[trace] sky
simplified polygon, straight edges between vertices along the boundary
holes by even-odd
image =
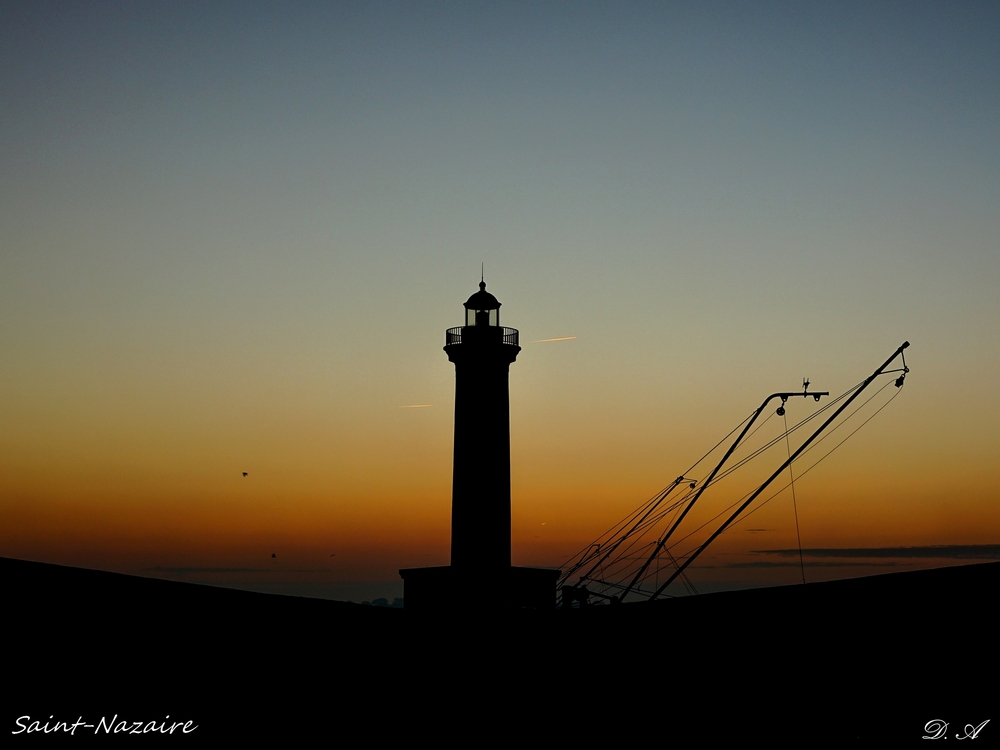
[[[889,407],[795,487],[802,541],[807,550],[1000,544],[1000,395],[989,384],[1000,363],[1000,107],[1000,8],[991,3],[383,3],[3,2],[0,16],[0,555],[207,583],[355,600],[402,595],[398,568],[448,563],[455,370],[441,349],[481,274],[503,305],[500,323],[520,329],[523,348],[510,373],[514,564],[556,567],[674,479],[774,391],[798,389],[803,378],[836,395],[860,381],[907,339],[907,383]],[[721,588],[795,582],[799,564],[752,566],[796,545],[792,507],[776,499],[761,533],[727,532],[689,575]],[[876,570],[838,560],[812,576],[843,577]],[[950,564],[960,558],[904,556],[897,566]]]

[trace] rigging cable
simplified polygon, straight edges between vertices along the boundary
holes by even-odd
[[[672,522],[667,525],[671,528],[657,542],[653,557],[657,556],[658,552],[664,545],[677,524],[677,515],[687,503],[693,493],[688,493],[683,497],[677,500],[671,505],[661,510],[654,515],[650,515],[652,510],[651,505],[655,506],[673,488],[667,488],[632,514],[626,521],[620,522],[601,538],[611,540],[607,538],[617,530],[623,528],[625,523],[634,518],[645,509],[649,508],[644,517],[643,521],[633,527],[631,531],[615,541],[611,551],[606,554],[602,561],[614,552],[619,545],[635,532],[640,531],[638,538],[617,554],[616,559],[609,564],[625,562],[624,570],[620,570],[620,575],[633,568],[637,559],[628,557],[628,554],[637,542],[653,527],[672,511],[674,511]],[[699,493],[695,494],[695,499],[706,489],[740,468],[780,441],[781,437],[779,436],[770,441],[764,446],[758,449],[715,477],[709,477],[708,483],[703,486]],[[791,431],[795,431],[833,406],[855,391],[862,384],[858,384],[847,391],[794,426]],[[721,440],[690,468],[687,473],[710,455],[741,426],[749,419],[752,419],[754,415],[750,415],[733,429],[728,435]],[[739,444],[744,444],[759,430],[768,422],[773,414],[767,417],[748,435],[741,436]],[[633,584],[639,584],[639,579],[647,580],[650,575],[644,571],[651,561],[648,557],[646,564],[641,567]],[[585,562],[581,561],[575,565],[573,569],[562,576],[561,581],[567,581]],[[608,585],[607,576],[609,572],[601,564],[602,583]],[[580,577],[577,585],[588,579],[593,581],[589,574]],[[736,448],[735,444],[730,448],[730,452]],[[678,570],[679,574],[683,575],[682,571]],[[718,471],[720,466],[714,470]]]
[[[634,557],[630,554],[645,535],[666,518],[671,516],[675,519],[694,492],[688,492],[668,505],[656,508],[679,482],[663,489],[641,506],[609,529],[599,540],[570,559],[577,561],[561,580],[566,581],[584,565],[598,562],[597,571],[592,569],[589,574],[582,576],[577,586],[587,580],[607,588],[622,590],[624,586],[607,579],[612,575],[616,577],[634,569],[643,557]],[[787,425],[787,418],[784,419],[786,449],[789,454],[790,483],[741,518],[731,520],[727,523],[740,523],[791,485],[800,562],[800,571],[804,583],[804,554],[802,550],[800,528],[797,513],[797,499],[794,486],[795,477],[791,466],[790,435],[849,396],[855,397],[857,390],[872,379],[868,379],[851,388],[789,429]],[[752,493],[748,494],[698,527],[666,547],[667,556],[677,570],[673,578],[680,577],[682,585],[693,587],[685,572],[688,562],[680,566],[671,551],[681,543],[718,518],[738,505]],[[709,481],[709,486],[714,485],[731,473],[739,469],[780,441],[779,437],[754,451]],[[814,448],[872,400],[891,383],[886,383],[829,432],[803,451],[796,451],[795,461]],[[800,478],[817,466],[880,412],[892,399],[885,403],[830,451],[802,473]],[[749,415],[684,473],[689,474],[754,415]],[[662,564],[658,560],[653,572],[639,575],[640,581],[632,581],[637,593],[649,596],[640,582],[647,582],[649,577],[654,577],[657,585]],[[769,419],[765,419],[745,439],[752,437]],[[634,524],[629,532],[622,535],[630,523]],[[678,556],[683,561],[692,554]],[[611,572],[618,567],[617,575]],[[741,440],[740,444],[745,444],[746,440]],[[647,545],[641,544],[640,549]]]
[[[901,392],[898,390],[884,404],[849,434],[845,438],[826,454],[819,459],[807,469],[799,475],[799,480],[800,479],[831,455],[857,432],[863,427],[883,409],[887,407],[891,401]],[[740,523],[746,519],[773,499],[787,488],[787,485],[772,495],[755,508],[747,513],[732,525]],[[815,447],[822,441],[822,439],[808,449],[810,450]],[[883,388],[878,392],[872,396],[873,399],[877,394],[887,386],[883,386]],[[823,437],[828,437],[836,428],[833,429],[828,435]],[[801,455],[804,455],[809,451],[807,450]],[[737,504],[735,503],[729,507],[733,507]],[[887,385],[892,384],[891,380]],[[863,407],[866,404],[862,404]]]
[[[888,406],[894,398],[901,392],[898,389],[889,399],[863,422],[844,438],[844,439],[807,469],[800,474],[799,479],[800,479],[831,455],[845,443],[881,411]],[[765,505],[783,492],[790,485],[786,485],[777,491],[764,501],[754,508],[743,515],[732,524],[731,528],[744,521],[759,510]],[[677,541],[671,548],[675,546],[692,535],[712,521],[717,519],[740,503],[745,498],[749,496],[749,494],[738,500],[717,515]],[[854,411],[847,419],[855,414],[889,385],[894,383],[890,381],[875,393],[863,404]],[[683,555],[679,555],[680,559],[685,559],[694,552],[696,548],[693,548]],[[822,439],[800,455],[799,458],[820,443]],[[828,437],[832,432],[823,438]]]
[[[748,492],[740,498],[708,520],[679,539],[671,545],[671,548],[693,535],[703,528],[733,509],[750,496],[751,492]],[[873,399],[893,381],[890,381],[859,406],[847,417],[825,435],[818,440],[797,458],[801,458],[814,448],[818,446],[821,442],[831,435]],[[755,512],[761,507],[786,489],[788,485],[779,490],[755,508],[742,516],[736,524],[744,520]],[[810,471],[836,449],[840,444],[801,474],[800,478]],[[862,427],[882,409],[885,405],[883,406],[846,438],[843,442],[850,438],[856,431]],[[854,390],[853,388],[844,393],[845,396]],[[794,432],[797,426],[790,431]],[[841,396],[833,403],[840,400]],[[768,445],[774,445],[773,441]]]
[[[656,494],[642,506],[614,525],[598,539],[602,539],[627,526],[630,521],[640,515],[643,510],[659,500],[673,486],[669,486]],[[726,440],[749,420],[753,417],[753,412],[735,426],[735,427],[715,445],[685,471],[681,476],[685,476],[691,472]],[[587,556],[595,545],[592,544],[585,549],[575,554],[560,567],[564,567],[581,555],[586,559],[576,564],[574,571],[586,563]],[[561,578],[565,580],[573,572]]]
[[[788,466],[793,503],[793,507],[797,537],[802,583],[806,583],[799,522],[797,512],[797,504],[794,483],[794,477],[791,460]],[[783,412],[782,417],[784,421],[786,446],[789,459],[791,459],[791,455],[789,435],[787,425],[787,416]]]
[[[832,454],[887,406],[901,391],[897,390],[890,399],[860,424],[839,443],[800,475],[800,479]],[[800,458],[817,446],[862,409],[888,386],[893,385],[895,381],[890,380],[858,406],[843,420],[828,433],[822,437],[795,458]],[[748,493],[741,498],[670,545],[671,549],[740,504],[753,493]],[[745,514],[741,514],[740,518],[732,524],[735,525],[742,522],[788,488],[787,484],[756,507]],[[696,547],[683,555],[679,555],[679,559],[686,559],[695,552]],[[853,388],[845,392],[845,396],[857,388]],[[793,426],[792,431],[797,428]]]

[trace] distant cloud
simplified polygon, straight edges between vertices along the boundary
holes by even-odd
[[[567,337],[561,337],[530,341],[529,343],[541,343],[561,341],[573,340],[577,338],[576,336],[569,336]]]
[[[824,548],[802,549],[802,555],[812,557],[843,558],[920,558],[1000,560],[1000,543],[991,545],[945,545],[914,547],[839,548]],[[784,556],[799,556],[798,549],[780,549],[778,550],[755,550],[756,554]]]
[[[773,529],[757,528],[751,528],[747,529],[744,529],[745,532],[750,533],[759,533],[773,531]]]
[[[402,405],[397,408],[420,408],[431,407],[433,404],[412,404],[410,405]]]
[[[880,562],[876,563],[866,562],[827,562],[811,561],[803,563],[805,567],[816,568],[845,567],[898,567],[901,563],[891,562]],[[787,562],[757,561],[755,562],[734,563],[718,567],[733,568],[800,568],[799,562]]]

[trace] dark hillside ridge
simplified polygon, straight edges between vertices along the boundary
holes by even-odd
[[[404,610],[249,592],[0,558],[5,623],[6,731],[14,731],[17,716],[68,718],[126,715],[142,720],[183,717],[196,719],[198,738],[332,739],[351,726],[415,737],[471,739],[466,726],[519,737],[526,731],[577,740],[627,723],[621,738],[685,738],[692,747],[723,737],[785,739],[801,746],[865,739],[919,744],[928,720],[949,721],[949,737],[989,718],[975,746],[991,746],[1000,736],[996,599],[1000,584],[1000,563],[977,564],[803,585],[748,590],[585,610],[415,617]]]

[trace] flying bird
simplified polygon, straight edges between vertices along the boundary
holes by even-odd
[[[276,558],[276,554],[274,553],[273,552],[271,558]]]
[[[245,477],[249,476],[248,475],[248,472],[242,472],[242,476]]]

